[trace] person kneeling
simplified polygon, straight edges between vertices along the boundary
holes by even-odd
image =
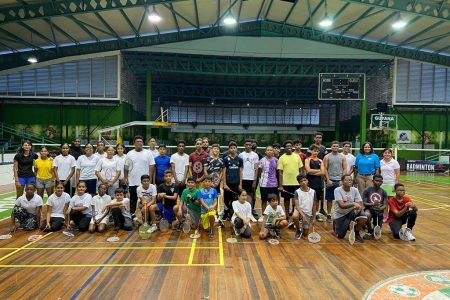
[[[72,229],[70,224],[71,220],[72,220],[81,232],[89,230],[89,226],[92,215],[92,207],[91,209],[92,196],[88,193],[86,193],[87,188],[87,184],[83,181],[79,181],[77,188],[77,194],[73,196],[69,203],[67,223],[67,229],[70,230]]]
[[[35,187],[32,183],[26,185],[25,190],[25,194],[21,196],[15,201],[15,205],[12,212],[11,217],[11,224],[12,222],[11,232],[14,232],[16,229],[16,218],[19,222],[21,228],[28,231],[33,230],[37,228],[40,222],[41,210],[43,203],[42,199],[39,195],[35,194]]]
[[[374,229],[377,225],[381,228],[383,221],[383,213],[387,204],[387,194],[381,187],[383,181],[383,177],[377,174],[373,176],[373,186],[365,189],[362,196],[364,205],[364,212],[367,217],[367,222],[368,234],[364,235],[364,239],[371,239],[374,235]]]
[[[89,230],[90,233],[94,233],[97,229],[99,233],[103,233],[107,229],[107,225],[109,222],[109,212],[110,208],[108,205],[112,202],[111,197],[107,194],[108,188],[107,184],[101,183],[98,188],[98,195],[94,196],[92,200],[92,209],[94,213],[90,223]]]
[[[218,201],[218,194],[216,189],[212,188],[212,178],[210,175],[206,175],[203,180],[204,188],[200,189],[199,193],[199,197],[201,205],[201,217],[202,225],[205,231],[208,230],[208,236],[213,238],[214,234],[214,229],[213,231],[215,220],[216,212]]]
[[[263,213],[264,218],[263,222],[265,226],[261,228],[259,235],[260,240],[266,239],[270,235],[273,237],[279,237],[281,229],[287,227],[288,223],[286,219],[286,215],[281,205],[279,205],[279,199],[277,194],[272,193],[267,196],[268,201],[269,205],[267,205]]]
[[[362,200],[358,190],[352,186],[353,184],[353,179],[348,175],[344,175],[342,178],[342,186],[335,189],[334,218],[333,226],[338,238],[343,239],[349,229],[355,232],[355,239],[362,243],[364,241],[360,236],[359,231],[365,226],[367,219],[366,215],[362,212]]]
[[[251,227],[250,223],[252,216],[252,211],[251,204],[246,201],[247,197],[247,192],[244,190],[240,190],[238,194],[240,198],[232,203],[233,210],[234,212],[232,216],[231,221],[234,226],[235,232],[236,235],[245,238],[251,238]]]
[[[111,213],[114,223],[114,230],[117,231],[121,229],[128,231],[132,230],[132,219],[130,211],[130,201],[128,198],[124,198],[124,190],[121,188],[117,188],[115,191],[115,197],[113,201],[107,206],[111,206]]]
[[[47,207],[46,222],[41,224],[41,230],[45,232],[56,231],[60,230],[65,223],[65,210],[66,212],[71,199],[70,195],[64,192],[64,186],[62,182],[56,184],[55,192],[48,198]]]
[[[406,223],[407,227],[405,234],[406,238],[410,241],[415,241],[415,238],[412,233],[412,230],[415,224],[417,216],[417,206],[413,203],[409,197],[405,196],[405,187],[402,183],[397,183],[394,187],[395,193],[396,193],[395,197],[390,198],[388,202],[389,208],[388,222],[392,232],[394,238],[399,239],[400,237],[399,233],[402,225]]]

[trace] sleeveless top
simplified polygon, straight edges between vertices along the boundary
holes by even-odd
[[[323,188],[323,182],[322,177],[323,176],[307,174],[308,184],[310,188],[319,189]],[[320,170],[321,164],[322,164],[322,160],[320,159],[315,160],[311,159],[310,160],[310,168],[314,170]]]
[[[343,171],[342,162],[344,158],[342,154],[341,153],[337,153],[336,155],[332,153],[328,153],[330,154],[327,154],[328,160],[328,172],[330,180],[337,181],[341,180],[342,174],[343,176]]]

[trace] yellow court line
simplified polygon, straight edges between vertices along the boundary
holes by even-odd
[[[29,243],[23,246],[8,254],[0,258],[0,261],[2,261],[18,252],[37,242],[37,241],[41,240],[46,237],[53,233],[54,232],[50,232],[45,235],[40,239]]]
[[[222,232],[221,227],[218,228],[219,242],[219,265],[224,266],[224,253],[223,249]]]
[[[194,239],[190,248],[191,249],[190,252],[188,261],[188,265],[192,265],[193,260],[196,246],[197,239]],[[198,232],[198,228],[197,228],[194,234],[197,234]]]
[[[174,264],[168,263],[166,264],[71,264],[63,265],[65,264],[51,265],[45,265],[47,264],[39,265],[33,265],[29,264],[25,265],[21,264],[9,265],[0,265],[0,268],[56,268],[79,267],[208,267],[223,266],[220,264]]]
[[[29,247],[21,250],[157,250],[176,249],[174,250],[181,249],[191,249],[191,247],[186,247],[180,246],[182,247],[171,246],[139,247],[135,246],[133,247],[61,247],[63,248],[55,247]],[[215,246],[200,246],[196,249],[219,249],[219,247]],[[22,248],[0,248],[0,250],[16,250]]]
[[[449,206],[450,206],[450,205],[444,202],[437,201],[428,199],[429,198],[423,198],[423,196],[420,196],[416,195],[410,198],[417,198],[422,199],[428,202],[428,203],[432,203],[436,205]]]
[[[447,189],[449,185],[450,184],[444,184],[446,183],[439,184],[429,181],[421,181],[415,180],[405,179],[405,181],[413,183],[419,183],[421,185],[425,184],[430,186],[428,187],[431,188],[436,187],[442,189]]]
[[[422,199],[420,200],[415,200],[415,201],[427,204],[427,205],[431,206],[450,211],[450,209],[446,207],[442,207],[446,205],[446,204],[443,203],[435,204],[433,202],[429,202],[427,201],[432,201],[418,196],[413,197],[415,198]]]

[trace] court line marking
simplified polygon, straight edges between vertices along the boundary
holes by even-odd
[[[197,239],[194,239],[192,242],[192,244],[190,248],[191,249],[189,255],[188,261],[188,265],[192,265],[195,251]],[[196,232],[198,231],[197,229]]]
[[[19,249],[26,250],[157,250],[176,249],[174,250],[181,249],[179,250],[191,249],[191,247],[187,247],[182,246],[178,247],[174,246],[166,246],[144,247],[146,246],[140,247],[136,246],[134,247],[29,247],[24,249],[11,247],[12,248],[0,248],[0,250],[15,250]],[[221,247],[215,246],[200,246],[196,249],[218,249]]]
[[[107,267],[212,267],[223,266],[219,263],[203,264],[193,264],[179,263],[171,264],[173,263],[163,264],[157,264],[159,263],[153,264],[103,264],[74,264],[66,265],[62,264],[54,265],[33,265],[29,264],[25,265],[24,264],[8,265],[0,265],[0,268],[56,268],[79,267],[102,267],[100,268]]]
[[[23,246],[8,254],[0,258],[0,261],[2,261],[8,258],[18,252],[37,242],[38,240],[30,242],[29,243]],[[42,239],[48,236],[54,232],[51,232],[46,234],[40,239]]]

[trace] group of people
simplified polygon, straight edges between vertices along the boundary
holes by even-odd
[[[112,220],[116,229],[131,230],[133,226],[147,221],[151,224],[149,232],[156,232],[161,219],[167,220],[174,230],[180,230],[183,223],[189,220],[193,229],[203,228],[210,237],[214,236],[214,223],[230,220],[235,235],[247,238],[252,234],[252,224],[261,222],[259,237],[263,239],[280,234],[280,230],[286,227],[295,227],[295,238],[300,239],[307,236],[310,228],[317,222],[332,222],[334,232],[338,238],[344,238],[349,230],[360,243],[374,237],[374,227],[389,223],[394,238],[399,238],[400,229],[407,222],[407,239],[413,241],[412,231],[417,215],[417,207],[405,194],[405,186],[399,182],[400,166],[392,156],[392,150],[384,149],[382,160],[374,153],[372,144],[365,141],[356,157],[351,154],[351,142],[342,142],[342,153],[338,141],[331,142],[329,150],[322,144],[323,133],[317,132],[313,143],[303,154],[301,141],[285,141],[282,147],[278,144],[266,146],[264,155],[257,152],[256,141],[249,139],[245,140],[243,152],[239,152],[236,141],[229,141],[227,151],[221,153],[219,144],[210,145],[207,137],[196,139],[194,152],[188,155],[185,151],[186,143],[182,141],[177,142],[177,152],[168,157],[165,144],[156,145],[156,139],[150,138],[148,150],[144,148],[143,136],[134,137],[134,149],[126,153],[124,145],[108,146],[98,142],[95,154],[93,145],[87,144],[82,151],[79,139],[75,139],[71,145],[61,144],[60,154],[52,160],[46,147],[41,148],[38,156],[32,152],[32,144],[26,140],[14,160],[14,173],[16,185],[17,199],[11,218],[15,230],[17,220],[22,228],[29,230],[39,227],[43,230],[58,230],[65,224],[69,229],[75,225],[80,231],[104,232]],[[259,185],[262,216],[255,210],[256,194]],[[41,213],[44,190],[49,195],[46,213]],[[219,200],[223,202],[223,208],[220,212]]]

